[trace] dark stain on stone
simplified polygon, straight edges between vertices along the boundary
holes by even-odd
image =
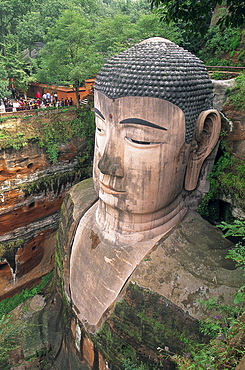
[[[100,243],[100,239],[96,233],[95,234],[93,230],[91,230],[90,238],[92,242],[91,249],[95,249]]]

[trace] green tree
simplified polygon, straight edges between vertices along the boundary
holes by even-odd
[[[238,27],[244,25],[245,19],[245,1],[241,0],[199,0],[150,0],[152,8],[157,8],[161,16],[162,20],[168,23],[173,22],[182,22],[190,35],[192,32],[204,35],[208,30],[213,13],[217,5],[222,5],[225,9],[225,11],[218,21],[219,27]]]
[[[227,28],[223,31],[220,30],[218,26],[214,25],[216,26],[211,26],[203,39],[205,43],[197,55],[205,62],[206,65],[232,65],[232,60],[230,57],[233,51],[238,49],[240,45],[241,39],[241,30],[238,28]],[[228,57],[224,58],[225,55],[228,55]],[[244,53],[241,54],[244,55]]]
[[[9,85],[8,81],[8,77],[7,73],[5,69],[5,67],[1,62],[0,64],[0,99],[4,99],[2,98],[10,96],[10,91],[8,89],[8,85]]]
[[[102,59],[95,51],[92,45],[92,26],[88,19],[85,18],[80,8],[65,10],[58,19],[54,27],[51,27],[46,37],[46,43],[41,56],[41,67],[37,74],[37,79],[42,82],[67,85],[71,85],[76,93],[78,104],[79,88],[85,79],[93,77],[101,66]]]
[[[16,27],[20,18],[31,9],[34,0],[1,0],[0,3],[0,43],[1,41],[0,48],[5,56],[5,39],[7,35],[12,34],[16,34]]]
[[[102,0],[73,0],[73,4],[78,7],[79,7],[83,10],[84,14],[86,14],[90,16],[94,16],[103,15],[104,13],[103,9],[104,5]]]
[[[159,18],[160,17],[155,14],[143,14],[139,19],[136,24],[138,28],[138,34],[140,39],[142,40],[151,37],[162,37],[170,40],[176,43],[180,43],[181,39],[180,34],[176,25],[172,23],[173,24],[166,25],[168,24],[161,24]]]
[[[33,70],[32,52],[38,47],[34,44],[38,42],[43,42],[44,36],[44,31],[42,25],[41,17],[39,12],[30,12],[24,15],[22,19],[19,23],[17,27],[17,31],[20,49],[23,50],[23,57],[29,66],[29,74],[32,74]]]
[[[5,54],[0,55],[0,61],[3,69],[6,71],[7,75],[6,80],[7,78],[7,84],[9,84],[9,79],[14,79],[14,84],[16,88],[21,90],[25,95],[28,88],[29,83],[35,79],[33,76],[30,76],[29,67],[29,62],[24,60],[23,56],[23,52],[19,51],[19,44],[18,40],[16,36],[10,34],[6,36],[5,43]]]
[[[129,47],[135,43],[138,39],[138,30],[136,25],[130,21],[130,17],[127,15],[118,14],[117,16],[104,18],[100,21],[95,30],[94,39],[95,46],[98,51],[106,56],[110,56],[119,52]]]
[[[67,0],[40,0],[40,2],[39,6],[36,6],[35,11],[40,13],[41,24],[42,28],[45,34],[47,34],[48,29],[53,27],[56,21],[60,16],[63,12],[65,10],[69,8],[71,2]]]

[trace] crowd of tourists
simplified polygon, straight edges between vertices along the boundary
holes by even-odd
[[[10,99],[5,97],[1,102],[1,111],[9,112],[27,110],[50,107],[55,107],[72,106],[74,103],[72,97],[61,98],[59,101],[56,93],[52,94],[48,92],[43,94],[43,95],[38,91],[35,96],[35,98],[26,99],[18,97]]]

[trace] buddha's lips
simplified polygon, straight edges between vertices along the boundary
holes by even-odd
[[[101,188],[103,191],[109,194],[126,194],[126,192],[124,191],[119,191],[112,188],[110,186],[106,185],[100,181],[99,181]]]

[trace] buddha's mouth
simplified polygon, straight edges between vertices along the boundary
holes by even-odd
[[[99,180],[100,186],[102,190],[106,193],[111,194],[126,194],[126,192],[124,191],[119,191],[110,187],[111,186],[106,185]]]

